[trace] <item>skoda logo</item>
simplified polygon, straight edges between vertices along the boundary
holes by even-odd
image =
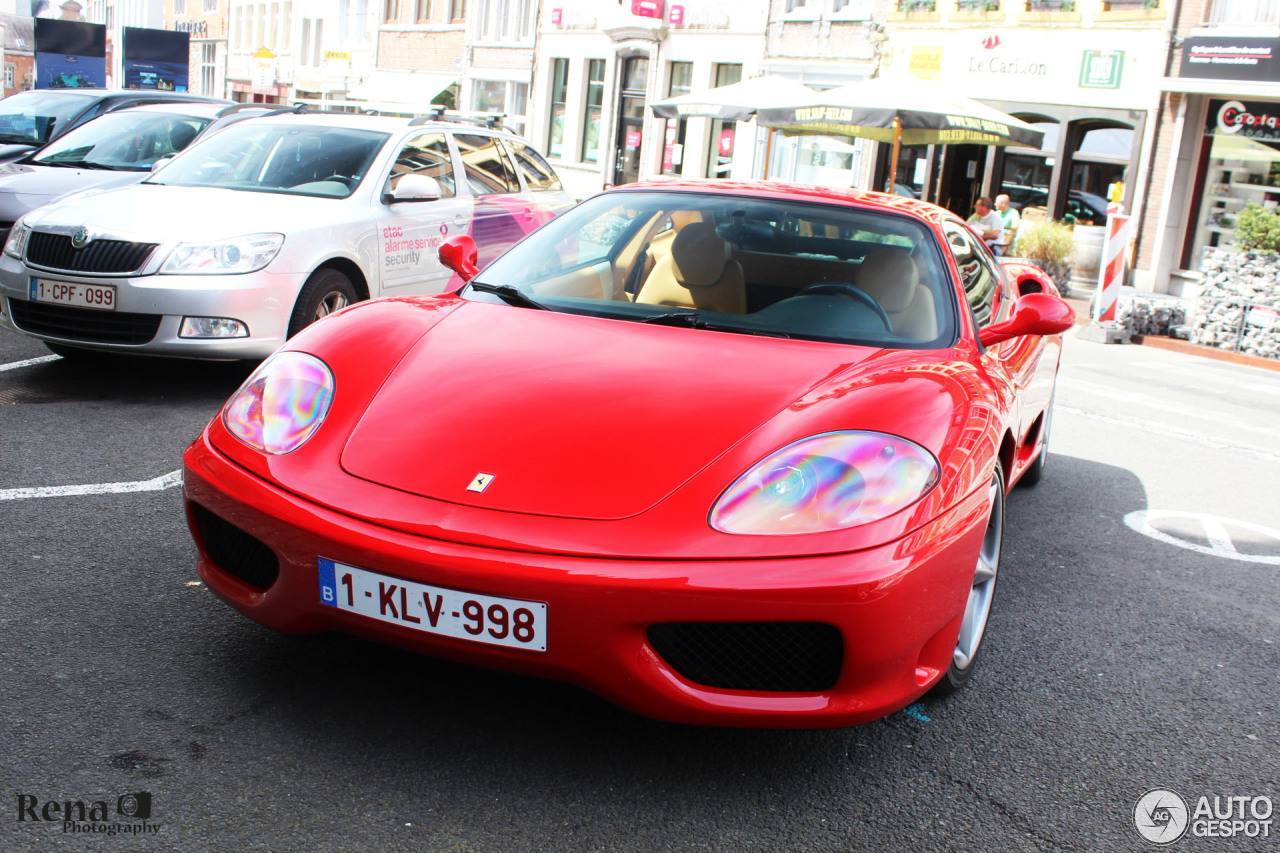
[[[89,236],[87,230],[81,229],[71,236],[71,246],[76,249],[80,249],[84,247],[89,240]]]

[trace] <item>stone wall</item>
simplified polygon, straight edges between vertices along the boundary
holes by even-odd
[[[1200,288],[1190,338],[1193,343],[1221,348],[1261,357],[1280,358],[1280,255],[1269,255],[1206,247],[1201,266],[1205,279]]]

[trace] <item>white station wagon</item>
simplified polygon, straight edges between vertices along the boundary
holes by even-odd
[[[468,233],[478,244],[481,266],[574,202],[546,161],[526,142],[506,132],[461,123],[327,113],[283,113],[249,119],[198,142],[143,181],[123,188],[77,194],[28,213],[14,224],[0,259],[0,325],[44,340],[52,351],[72,357],[93,349],[188,357],[262,359],[304,326],[355,301],[371,297],[443,292],[453,273],[438,260],[438,247],[449,237]]]

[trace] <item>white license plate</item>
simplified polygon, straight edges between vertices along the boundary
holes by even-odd
[[[32,277],[30,281],[29,295],[32,301],[47,302],[103,310],[115,310],[117,306],[117,286],[81,284],[43,279]]]
[[[321,558],[318,562],[320,598],[324,604],[377,620],[428,633],[483,643],[542,652],[546,651],[547,607],[546,603],[475,594],[403,580]]]

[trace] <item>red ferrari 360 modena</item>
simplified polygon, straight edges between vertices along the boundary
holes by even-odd
[[[285,632],[343,631],[467,663],[575,682],[641,714],[686,723],[786,727],[846,726],[880,718],[932,689],[953,690],[970,678],[988,623],[1000,565],[1005,498],[1012,484],[1039,480],[1044,468],[1062,335],[1074,318],[1049,279],[1031,266],[998,264],[960,218],[927,203],[886,195],[777,184],[716,182],[633,184],[595,196],[544,226],[479,272],[469,238],[455,238],[441,255],[467,284],[441,296],[384,299],[356,305],[303,331],[257,368],[185,454],[185,501],[203,579],[226,603],[268,627]]]

